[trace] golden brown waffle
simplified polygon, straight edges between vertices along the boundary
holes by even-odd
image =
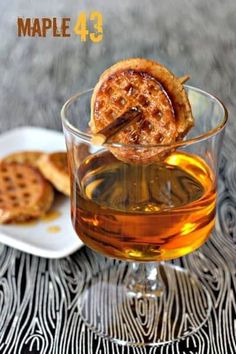
[[[43,154],[43,156],[39,159],[38,163],[38,167],[39,169],[46,179],[50,181],[56,189],[64,194],[69,196],[70,194],[70,180],[67,161],[67,154],[64,152],[54,152],[56,153],[47,154]]]
[[[97,133],[132,107],[136,107],[143,112],[143,119],[131,124],[114,135],[109,141],[130,145],[146,145],[171,144],[182,139],[193,125],[193,119],[190,106],[187,95],[180,80],[176,77],[167,69],[161,65],[153,61],[139,58],[122,61],[114,65],[105,71],[100,78],[94,90],[91,101],[91,118],[90,125],[93,133]],[[129,162],[139,162],[146,163],[152,161],[153,159],[158,160],[162,159],[167,150],[163,148],[145,149],[136,150],[138,149],[128,148],[112,148],[111,151],[120,159]]]
[[[37,166],[38,159],[43,155],[43,153],[39,151],[22,151],[14,153],[13,153],[3,158],[2,162],[8,162],[6,163],[12,162],[23,163],[27,164],[31,166]]]
[[[53,188],[35,168],[25,164],[12,162],[13,163],[0,163],[0,223],[23,221],[33,218],[39,217],[48,211],[52,204],[54,196]]]

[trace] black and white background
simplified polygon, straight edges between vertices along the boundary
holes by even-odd
[[[93,254],[86,247],[66,259],[48,260],[28,255],[0,244],[0,354],[48,353],[59,354],[75,353],[86,354],[94,353],[151,354],[163,353],[217,354],[236,353],[236,103],[236,2],[232,0],[129,0],[125,1],[105,0],[62,1],[0,0],[0,133],[19,126],[30,125],[61,129],[60,108],[66,99],[79,90],[92,87],[103,70],[116,61],[125,57],[138,56],[153,58],[167,65],[177,74],[191,74],[190,84],[211,92],[222,99],[231,114],[225,137],[220,169],[218,216],[217,230],[200,251],[174,263],[182,262],[185,267],[197,272],[211,291],[214,307],[210,319],[205,327],[186,341],[159,348],[143,348],[121,347],[102,340],[84,327],[76,308],[76,299],[86,275],[109,261]],[[89,11],[94,9],[102,11],[104,19],[104,40],[100,44],[80,43],[79,38],[17,38],[16,21],[18,16],[31,17],[57,17],[68,16],[75,20],[81,10]]]

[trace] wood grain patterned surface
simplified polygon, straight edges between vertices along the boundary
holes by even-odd
[[[236,354],[236,139],[235,106],[236,84],[235,76],[236,26],[236,4],[234,0],[194,0],[190,1],[152,0],[116,2],[88,0],[86,4],[72,0],[30,2],[26,0],[0,1],[1,18],[0,65],[1,84],[0,89],[0,132],[25,124],[61,129],[59,114],[61,106],[67,98],[79,90],[93,86],[99,75],[105,68],[121,58],[132,56],[141,56],[153,58],[165,63],[179,75],[189,73],[191,77],[190,84],[201,87],[219,96],[230,110],[231,118],[227,129],[221,166],[221,177],[219,184],[218,220],[216,230],[206,244],[198,251],[175,262],[194,272],[202,281],[210,292],[213,303],[213,309],[208,322],[198,333],[180,342],[161,347],[149,348],[122,347],[101,339],[85,327],[78,313],[77,300],[86,278],[114,262],[93,253],[85,247],[68,258],[57,260],[48,260],[29,255],[0,244],[0,354],[72,354],[76,353],[83,354],[223,354]],[[70,16],[74,19],[84,7],[88,10],[96,8],[103,12],[105,28],[105,41],[98,46],[90,43],[80,44],[77,37],[61,40],[16,37],[16,17],[21,16]]]

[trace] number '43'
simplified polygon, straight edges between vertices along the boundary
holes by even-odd
[[[89,18],[89,19],[91,23],[91,30],[89,30],[88,26],[87,15],[86,17],[86,12],[81,12],[78,17],[74,29],[74,33],[79,36],[80,36],[82,42],[86,42],[87,38],[88,35],[91,41],[96,43],[100,42],[103,38],[103,20],[102,15],[99,11],[94,11],[90,13]]]

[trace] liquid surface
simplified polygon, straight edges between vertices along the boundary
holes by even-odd
[[[117,160],[110,152],[102,152],[87,158],[78,170],[73,182],[75,189],[72,213],[72,218],[76,231],[85,244],[103,254],[120,259],[144,261],[155,261],[175,258],[190,252],[199,247],[207,238],[214,225],[216,193],[213,173],[201,159],[193,155],[182,153],[173,153],[164,162],[146,165],[136,165],[126,164]]]
[[[47,231],[50,233],[59,233],[61,230],[62,229],[58,226],[51,226],[47,228]]]
[[[61,216],[61,212],[60,212],[56,210],[50,210],[44,215],[39,218],[31,219],[30,219],[26,221],[19,221],[15,223],[14,224],[18,226],[27,227],[34,227],[38,222],[51,223],[51,222],[56,220]],[[46,230],[50,233],[56,233],[60,231],[60,228],[57,226],[53,226],[51,227],[50,227]],[[57,227],[56,228],[56,229],[53,228]]]
[[[44,222],[49,222],[53,221],[57,219],[61,216],[61,212],[60,212],[56,210],[51,210],[49,211],[39,219]]]

